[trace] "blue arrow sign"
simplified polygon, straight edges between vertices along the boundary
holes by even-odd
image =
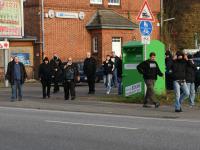
[[[139,26],[140,30],[140,32],[143,36],[147,36],[151,35],[153,29],[152,24],[150,21],[141,21]]]

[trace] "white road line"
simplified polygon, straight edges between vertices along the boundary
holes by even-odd
[[[55,121],[49,120],[45,120],[45,122],[52,123],[66,124],[71,125],[87,126],[96,127],[112,128],[118,129],[131,130],[138,130],[138,128],[125,127],[113,126],[105,125],[91,124],[79,123],[69,122]]]
[[[8,107],[0,107],[0,109],[10,110],[14,110],[29,111],[41,112],[54,113],[60,113],[64,114],[81,115],[89,116],[104,117],[109,117],[118,118],[135,119],[147,120],[164,121],[180,122],[195,123],[200,123],[200,120],[190,119],[171,119],[167,118],[145,117],[134,116],[126,115],[107,114],[94,113],[80,112],[63,111],[55,110],[36,109],[28,108],[24,108]]]

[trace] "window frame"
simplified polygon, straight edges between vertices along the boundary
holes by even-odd
[[[98,36],[94,36],[92,39],[92,49],[94,53],[98,53]]]
[[[95,0],[90,0],[90,4],[101,4],[99,5],[103,4],[103,0],[100,1],[102,2],[95,2]]]
[[[122,1],[118,0],[120,2],[117,3],[113,3],[109,1],[111,0],[108,0],[108,5],[118,6],[122,5],[119,3]]]

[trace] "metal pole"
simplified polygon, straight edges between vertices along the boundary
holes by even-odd
[[[44,0],[41,0],[41,17],[42,31],[42,61],[44,58],[45,44],[44,31]]]
[[[160,38],[162,42],[163,40],[163,12],[164,14],[163,9],[163,0],[161,0],[161,5],[160,3],[161,10],[161,14],[160,19],[161,23],[160,28]]]
[[[4,49],[4,74],[6,75],[8,63],[8,57],[9,57],[8,53],[8,49]],[[8,85],[8,80],[5,79],[4,82],[4,86],[7,87],[8,87],[9,83]],[[7,39],[4,39],[4,41],[7,41]]]

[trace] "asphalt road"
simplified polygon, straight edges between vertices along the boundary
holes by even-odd
[[[90,113],[67,112],[61,111],[40,110],[4,107],[0,107],[0,150],[200,150],[200,120],[187,119],[189,120],[174,119],[148,118],[142,117],[127,116],[119,115],[110,115]]]

